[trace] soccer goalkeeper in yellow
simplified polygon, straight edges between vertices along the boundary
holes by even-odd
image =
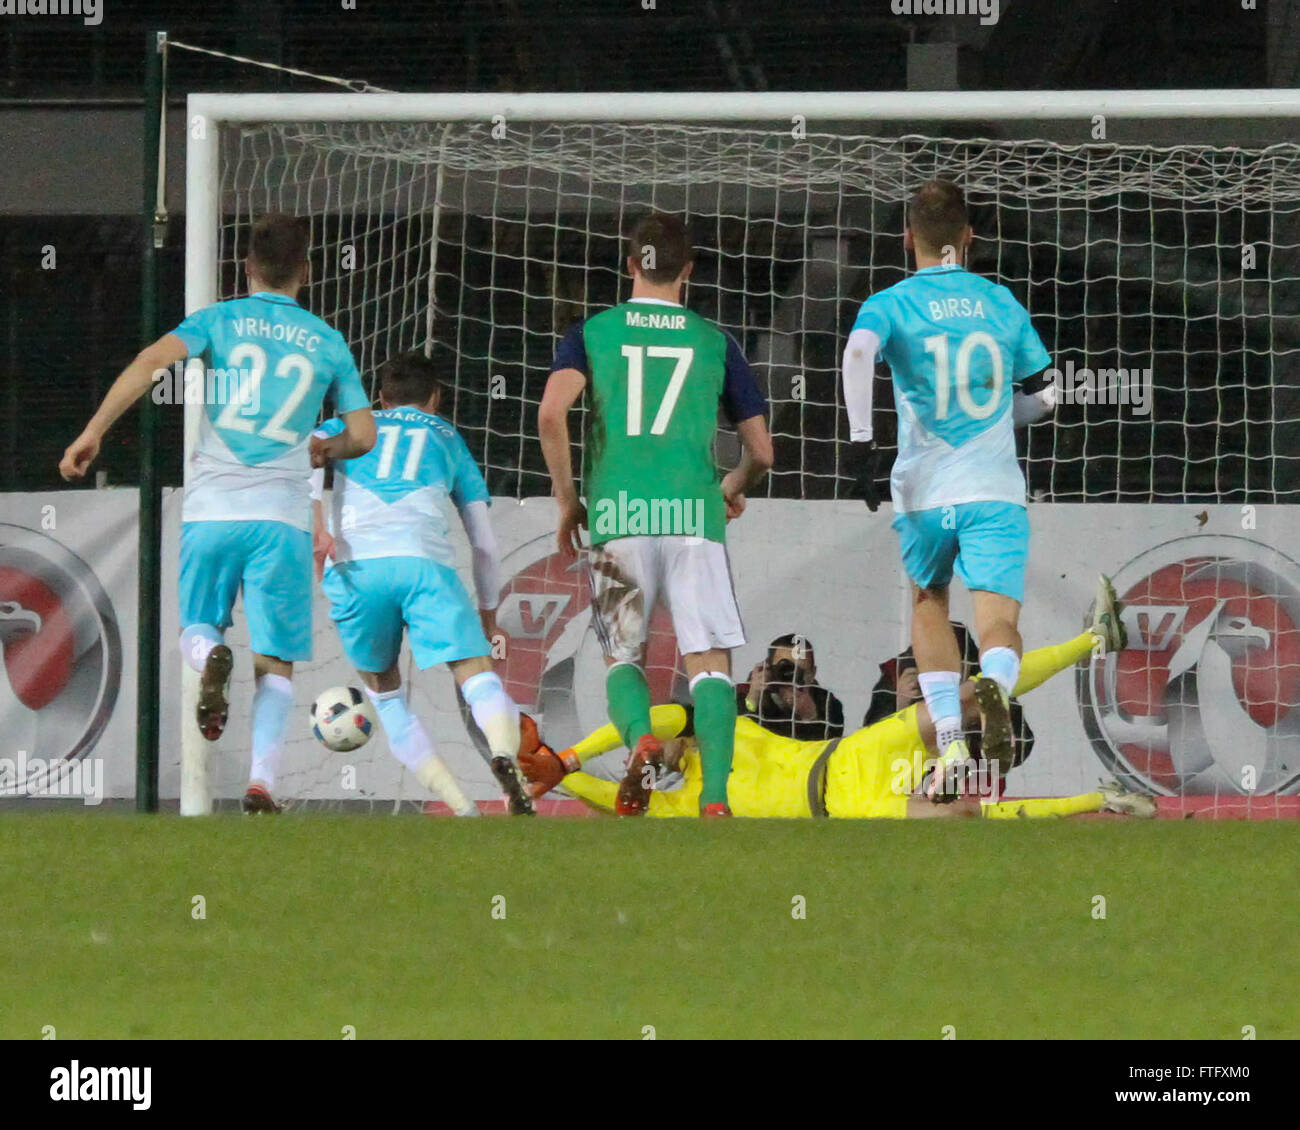
[[[728,800],[734,816],[777,818],[908,818],[978,816],[992,818],[1056,816],[1106,811],[1139,816],[1155,815],[1152,799],[1128,794],[1114,784],[1077,796],[992,801],[961,795],[961,787],[944,790],[957,799],[941,804],[916,794],[925,760],[934,763],[935,730],[922,702],[839,740],[803,742],[779,736],[743,716],[736,721],[734,762],[728,784]],[[618,785],[580,771],[584,760],[622,745],[617,729],[608,724],[558,755],[542,744],[520,753],[519,761],[538,796],[558,784],[598,808],[614,811]],[[1113,587],[1102,577],[1091,627],[1069,642],[1026,652],[1014,695],[1024,694],[1098,650],[1120,651],[1126,644]],[[681,770],[685,782],[677,789],[651,792],[647,815],[653,817],[695,817],[702,782],[699,755],[688,732],[689,718],[684,706],[654,706],[650,716],[655,736],[665,743],[666,768]],[[1009,755],[1011,723],[998,697],[984,717],[985,730],[1004,761]],[[962,687],[963,722],[974,725],[980,718],[975,701],[976,677]]]

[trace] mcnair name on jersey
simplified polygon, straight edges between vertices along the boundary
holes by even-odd
[[[625,325],[640,328],[682,330],[686,329],[686,317],[684,313],[671,314],[633,310],[627,310]]]
[[[312,333],[304,326],[294,327],[281,323],[273,323],[267,320],[248,317],[231,319],[235,335],[242,338],[260,337],[287,344],[296,345],[309,351],[315,351],[320,343],[320,335]]]
[[[982,301],[977,299],[951,297],[943,300],[932,300],[928,303],[931,315],[934,319],[939,320],[950,317],[985,317]]]

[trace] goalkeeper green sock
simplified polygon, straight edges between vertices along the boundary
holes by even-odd
[[[625,662],[615,664],[607,670],[606,683],[607,705],[609,718],[629,750],[633,750],[640,738],[652,732],[650,713],[651,704],[649,688],[643,671],[635,664]]]
[[[727,786],[733,758],[737,709],[735,689],[728,676],[719,672],[705,672],[696,676],[691,685],[694,704],[694,730],[700,752],[703,782],[700,800],[701,806],[727,802]]]

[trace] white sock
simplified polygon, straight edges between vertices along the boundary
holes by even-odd
[[[483,733],[493,756],[505,756],[515,760],[520,742],[519,709],[506,692],[498,674],[489,671],[477,674],[466,680],[461,686],[462,693],[471,710],[473,718]]]
[[[1006,647],[994,647],[980,655],[981,673],[994,680],[1010,696],[1018,681],[1021,662],[1020,658],[1013,649]]]
[[[465,795],[445,764],[436,753],[432,740],[419,720],[408,708],[404,687],[387,692],[367,691],[381,721],[393,755],[420,780],[423,785],[446,803],[458,815],[478,815],[478,809]]]
[[[279,767],[289,720],[294,701],[291,679],[280,675],[267,673],[257,678],[252,710],[253,720],[251,781],[262,782],[269,790],[274,787]]]
[[[432,753],[413,769],[416,776],[427,789],[449,806],[457,816],[468,817],[480,817],[479,808],[467,797],[446,765],[436,754]]]
[[[960,703],[960,676],[958,672],[938,671],[918,674],[918,681],[922,694],[936,731],[936,748],[941,757],[951,743],[961,739],[963,734]]]
[[[214,647],[223,642],[222,633],[212,625],[204,624],[197,624],[186,627],[180,635],[179,643],[182,656],[187,665],[197,672],[202,672],[208,656]]]

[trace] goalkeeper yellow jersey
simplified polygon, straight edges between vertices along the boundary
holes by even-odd
[[[728,784],[728,801],[734,816],[769,818],[905,818],[908,798],[916,786],[916,774],[928,754],[918,730],[915,705],[839,740],[804,742],[774,734],[747,718],[737,718],[732,769]],[[688,739],[679,767],[685,779],[680,788],[652,792],[647,813],[651,817],[697,817],[702,781],[700,758],[693,739]],[[579,771],[564,777],[563,788],[601,808],[613,811],[618,785]],[[665,740],[679,736],[686,727],[687,713],[680,705],[655,706],[650,713],[655,737]],[[616,748],[622,743],[613,727],[606,725],[573,747],[580,759]]]

